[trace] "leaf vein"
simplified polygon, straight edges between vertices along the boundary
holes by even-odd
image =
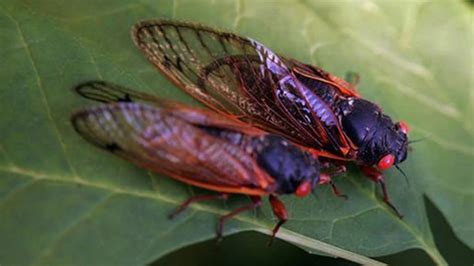
[[[18,186],[12,190],[10,190],[8,194],[4,197],[0,203],[0,209],[2,209],[5,205],[6,207],[6,203],[12,200],[23,192],[28,189],[32,186],[38,181],[34,179],[31,179]]]
[[[77,217],[77,220],[58,234],[55,240],[49,245],[45,249],[32,264],[33,265],[39,265],[46,261],[50,257],[52,256],[59,246],[70,234],[74,232],[74,230],[84,223],[88,218],[92,217],[95,212],[100,209],[104,207],[109,200],[116,194],[112,192],[112,193],[107,194],[93,205],[91,207],[88,211],[84,212],[81,216]]]
[[[36,82],[42,98],[43,103],[45,107],[46,113],[56,136],[64,154],[65,159],[71,172],[75,178],[79,178],[75,169],[72,165],[69,157],[66,150],[67,150],[61,134],[52,115],[50,106],[49,105],[43,85],[43,83],[40,77],[37,66],[33,57],[32,52],[30,47],[26,41],[25,36],[18,21],[12,17],[13,20],[17,28],[21,40],[25,47],[26,53],[30,59],[31,64],[36,78]]]

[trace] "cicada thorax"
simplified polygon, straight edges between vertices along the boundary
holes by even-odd
[[[258,140],[255,144],[258,150],[257,163],[263,168],[277,181],[278,186],[276,192],[279,194],[291,194],[295,193],[298,196],[305,196],[315,188],[318,183],[320,176],[320,165],[318,160],[308,153],[303,151],[282,138],[274,135],[268,135],[263,139]]]
[[[406,159],[408,142],[406,130],[400,123],[394,123],[391,118],[383,113],[380,107],[369,101],[358,98],[352,98],[345,101],[340,104],[341,114],[341,123],[346,133],[358,147],[357,159],[367,165],[378,165],[381,169],[386,168],[384,165],[390,166],[394,164],[398,164]]]

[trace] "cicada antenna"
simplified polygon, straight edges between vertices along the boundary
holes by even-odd
[[[408,186],[410,185],[408,178],[404,171],[397,165],[395,165],[396,168],[404,177]]]
[[[414,140],[408,141],[408,145],[409,144],[420,142],[425,140],[428,139],[428,136],[424,136],[426,137],[419,138]]]

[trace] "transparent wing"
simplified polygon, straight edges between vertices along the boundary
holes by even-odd
[[[133,102],[146,104],[161,108],[173,113],[174,116],[178,116],[187,122],[193,124],[197,124],[205,126],[211,126],[238,131],[249,136],[259,136],[265,133],[248,124],[241,122],[233,116],[227,115],[221,115],[206,109],[192,107],[173,101],[127,88],[110,82],[99,80],[91,80],[77,85],[74,89],[78,94],[87,99],[105,103]]]
[[[155,105],[162,106],[165,101],[157,96],[151,95],[133,90],[127,88],[122,86],[105,81],[99,80],[92,80],[80,84],[74,87],[74,89],[78,94],[87,99],[97,101],[103,103],[130,102],[142,102]]]
[[[237,146],[212,136],[165,110],[138,103],[115,103],[89,108],[75,113],[72,118],[72,122],[78,133],[91,142],[120,156],[140,166],[156,172],[163,173],[187,183],[206,188],[226,192],[232,192],[249,191],[254,194],[264,194],[274,179],[264,174],[256,165],[252,157]]]
[[[263,129],[277,133],[304,145],[333,150],[339,150],[342,136],[335,116],[332,111],[319,96],[296,79],[286,60],[281,58],[266,47],[256,41],[227,32],[222,32],[197,24],[159,20],[141,22],[135,26],[132,33],[136,44],[145,54],[150,61],[178,86],[193,96],[217,111],[238,116],[243,120]]]

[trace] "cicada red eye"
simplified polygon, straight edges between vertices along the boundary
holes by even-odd
[[[409,130],[408,124],[405,122],[404,121],[400,121],[399,124],[401,130],[404,134],[408,134]]]
[[[297,197],[304,197],[310,193],[312,189],[312,185],[310,180],[306,180],[299,184],[295,193]]]
[[[377,165],[379,169],[384,170],[389,169],[393,164],[395,160],[395,156],[391,154],[387,154],[389,155],[386,155],[380,159]]]

